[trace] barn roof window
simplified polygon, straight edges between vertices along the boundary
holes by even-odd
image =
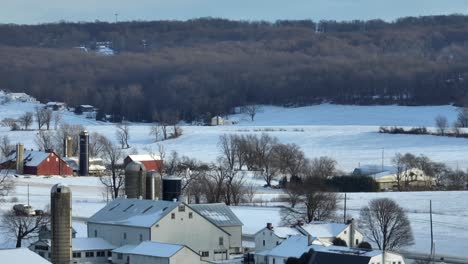
[[[109,209],[109,211],[111,211],[118,207],[120,204],[119,202],[118,204]]]
[[[152,206],[151,206],[147,208],[142,212],[145,213],[154,207]]]
[[[134,204],[131,204],[131,205],[127,207],[127,208],[122,211],[125,212],[134,206]]]

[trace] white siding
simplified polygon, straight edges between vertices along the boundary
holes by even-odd
[[[242,226],[231,226],[229,227],[222,227],[222,229],[223,229],[231,235],[230,238],[230,243],[229,241],[231,252],[234,253],[238,253],[242,252]]]
[[[140,244],[140,234],[142,237],[142,241],[146,241],[150,239],[150,229],[141,227],[132,227],[113,225],[109,225],[92,223],[88,223],[88,237],[95,237],[95,229],[97,232],[97,236],[106,240],[112,244],[116,246],[121,246],[129,244]],[[125,237],[125,233],[126,235],[126,240]]]
[[[285,239],[279,238],[279,237],[275,235],[273,231],[268,229],[269,228],[264,228],[264,229],[258,232],[255,236],[255,251],[258,252],[265,250],[270,250],[272,249],[281,243]]]
[[[384,264],[405,264],[405,262],[404,258],[400,255],[392,253],[385,253],[385,262]],[[381,255],[371,258],[369,264],[383,264],[383,257],[382,255]]]
[[[350,230],[351,230],[350,226],[347,227],[347,228],[340,233],[337,237],[345,241],[349,248],[350,247],[357,247],[356,241],[359,245],[363,240],[363,236],[360,232],[355,229],[354,230],[354,237],[352,242],[351,239],[352,239]],[[324,239],[320,238],[320,240],[325,241],[332,243],[334,238],[326,238]]]
[[[127,264],[127,257],[129,260],[129,264],[181,264],[185,263],[190,264],[198,264],[202,263],[199,256],[189,249],[185,247],[179,251],[174,255],[169,258],[163,257],[158,257],[138,255],[128,254],[122,254],[122,259],[118,259],[118,254],[113,252],[112,256],[112,263],[117,264]]]
[[[202,260],[221,260],[226,259],[226,254],[214,254],[214,250],[223,250],[227,252],[230,247],[229,243],[229,235],[225,232],[185,205],[185,212],[179,212],[177,207],[170,212],[154,226],[151,229],[151,240],[154,241],[170,243],[183,244],[189,247],[201,255],[203,251],[208,251],[210,256]],[[223,245],[218,244],[221,237],[223,241]],[[173,212],[175,215],[175,219],[170,219]],[[192,219],[189,218],[189,213],[192,213]]]

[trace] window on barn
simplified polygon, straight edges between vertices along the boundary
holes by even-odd
[[[209,251],[202,251],[201,256],[204,257],[209,257]]]
[[[191,212],[189,212],[189,219],[192,219],[193,217],[193,213]]]
[[[263,240],[263,246],[265,246],[265,240]]]
[[[97,230],[94,230],[94,237],[97,237]]]
[[[121,260],[122,258],[123,260],[123,254],[122,253],[118,253],[117,255],[117,259]]]
[[[81,258],[81,252],[73,252],[73,258]]]
[[[124,240],[128,239],[127,238],[127,233],[125,232],[124,231],[123,236]]]
[[[94,252],[86,252],[85,254],[86,258],[89,258],[94,257]]]
[[[181,204],[180,206],[179,204],[178,211],[181,212],[185,212],[185,205]]]
[[[143,235],[141,234],[140,233],[139,238],[140,242],[144,241],[143,240]]]
[[[219,237],[219,245],[222,246],[224,245],[224,241],[223,237]]]
[[[105,257],[105,252],[103,251],[98,251],[97,253],[97,257]]]
[[[175,219],[175,213],[171,213],[171,219]]]

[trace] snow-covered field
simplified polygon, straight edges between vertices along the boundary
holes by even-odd
[[[241,121],[238,125],[213,127],[191,126],[182,126],[184,133],[180,138],[163,142],[167,151],[175,150],[182,154],[206,161],[214,161],[218,155],[217,144],[219,135],[233,133],[242,134],[267,132],[277,137],[282,143],[296,143],[303,149],[308,157],[329,156],[337,159],[340,169],[349,171],[361,164],[380,164],[383,147],[385,152],[385,163],[390,165],[391,157],[398,152],[409,152],[426,155],[435,160],[445,162],[452,166],[464,169],[468,168],[468,139],[461,139],[430,136],[392,135],[376,133],[379,126],[433,126],[434,118],[438,115],[446,116],[452,123],[456,118],[456,108],[451,106],[412,107],[392,106],[346,106],[325,104],[315,106],[296,108],[285,108],[265,106],[252,123],[245,115],[233,115],[229,119]],[[437,253],[468,257],[466,242],[468,238],[468,192],[426,192],[424,193],[368,193],[348,195],[348,208],[351,214],[357,216],[359,209],[371,199],[377,197],[390,197],[396,200],[408,211],[417,243],[409,249],[425,253],[429,252],[429,199],[433,201],[435,239]],[[27,201],[27,184],[30,184],[30,203],[38,209],[48,205],[50,188],[54,183],[63,182],[71,186],[73,193],[73,208],[74,224],[79,236],[86,236],[84,220],[105,205],[106,195],[97,178],[69,178],[54,177],[50,178],[17,178],[17,188],[6,200],[16,197],[23,203]],[[268,222],[280,225],[283,212],[281,208],[235,207],[232,209],[244,223],[244,233],[253,234]],[[131,128],[130,146],[143,154],[148,147],[157,148],[149,135],[149,125],[135,123]],[[115,129],[112,125],[87,119],[65,112],[64,119],[67,123],[84,125],[89,131],[102,133],[113,139]],[[0,128],[0,135],[8,135],[13,143],[20,142],[24,143],[26,148],[36,148],[34,141],[36,131],[26,131],[12,132],[5,128]],[[26,111],[32,111],[36,105],[23,103],[11,103],[0,106],[0,119],[7,117],[17,117]],[[271,200],[279,195],[278,190],[271,190],[260,188],[258,197]],[[7,202],[0,205],[0,210],[8,210],[14,203]],[[5,237],[0,242],[0,247],[11,245]]]
[[[206,161],[215,161],[218,155],[217,142],[220,135],[225,134],[260,134],[266,132],[277,137],[282,143],[295,143],[301,146],[308,157],[329,156],[335,158],[338,162],[338,167],[343,170],[350,171],[362,164],[381,164],[382,150],[384,150],[384,159],[386,164],[390,164],[395,153],[402,152],[410,152],[416,154],[424,154],[437,161],[445,162],[453,167],[468,168],[468,160],[463,153],[468,153],[468,140],[464,139],[432,136],[404,135],[391,135],[378,133],[379,126],[425,126],[430,127],[434,125],[434,118],[438,115],[446,116],[451,123],[456,119],[456,108],[451,106],[410,107],[396,106],[348,106],[324,104],[314,106],[295,108],[285,108],[269,106],[263,107],[263,111],[257,115],[254,122],[249,121],[245,115],[233,115],[229,119],[241,121],[238,125],[213,127],[199,126],[182,126],[183,134],[180,138],[162,142],[168,152],[173,150],[185,155]],[[156,144],[149,134],[151,126],[144,124],[135,124],[131,126],[130,143],[131,147],[142,153],[149,148],[157,149]],[[115,127],[108,123],[98,122],[70,113],[64,113],[64,122],[84,125],[89,131],[102,133],[112,139],[115,138]],[[23,142],[26,148],[35,148],[35,131],[12,132],[3,127],[0,131],[0,135],[8,135],[13,142]],[[16,117],[25,111],[32,111],[36,105],[23,103],[10,103],[5,105],[0,105],[0,118],[7,117]]]

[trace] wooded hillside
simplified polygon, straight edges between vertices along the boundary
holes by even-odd
[[[254,103],[265,104],[300,105],[327,101],[350,104],[403,104],[407,105],[459,103],[466,103],[468,84],[468,16],[449,16],[406,18],[390,23],[377,20],[346,22],[323,21],[316,25],[313,21],[243,22],[207,18],[183,22],[173,21],[105,23],[61,23],[32,26],[0,25],[0,89],[27,92],[41,100],[60,100],[73,104],[91,104],[101,108],[102,112],[135,120],[151,120],[163,113],[169,113],[187,121],[229,112],[235,106]],[[111,41],[111,48],[118,52],[116,56],[97,56],[93,50],[98,42]],[[84,46],[90,49],[87,53],[75,47]]]

